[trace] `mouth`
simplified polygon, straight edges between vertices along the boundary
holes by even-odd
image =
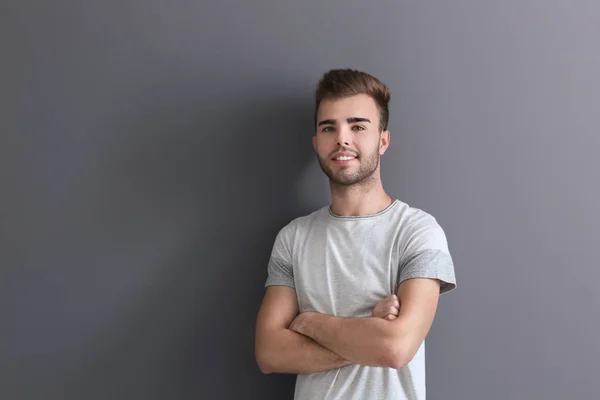
[[[354,160],[357,159],[357,156],[353,154],[344,154],[342,155],[338,155],[333,157],[332,159],[336,164],[343,165],[350,163]]]

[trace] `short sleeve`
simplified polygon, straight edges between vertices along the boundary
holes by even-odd
[[[267,277],[265,287],[279,285],[287,286],[295,289],[294,277],[292,259],[292,231],[290,225],[287,226],[280,230],[276,237],[269,260],[267,270]]]
[[[456,288],[456,281],[454,263],[448,247],[447,239],[444,231],[437,221],[431,215],[426,215],[411,225],[407,236],[402,259],[400,263],[400,270],[398,276],[398,287],[404,280],[415,278],[428,278],[437,279],[441,282],[440,289],[440,294],[446,293]]]

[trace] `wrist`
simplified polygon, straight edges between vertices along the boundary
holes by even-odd
[[[306,336],[311,337],[312,329],[314,320],[319,314],[312,312],[305,312],[300,315],[300,320],[297,328],[298,333],[300,333]]]

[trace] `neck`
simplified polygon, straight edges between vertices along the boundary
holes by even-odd
[[[331,210],[334,214],[342,216],[361,216],[372,215],[380,212],[387,208],[393,201],[393,200],[385,191],[380,180],[372,179],[368,179],[358,184],[350,186],[345,186],[330,182],[332,201]]]

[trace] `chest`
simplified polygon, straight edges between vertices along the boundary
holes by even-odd
[[[397,236],[392,232],[369,229],[365,227],[349,227],[339,228],[329,227],[317,227],[300,240],[295,251],[294,268],[294,276],[300,311],[314,311],[342,317],[368,317],[376,303],[395,292],[400,259],[398,253]]]

